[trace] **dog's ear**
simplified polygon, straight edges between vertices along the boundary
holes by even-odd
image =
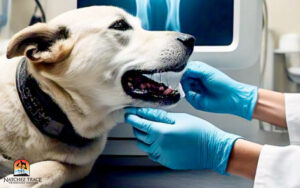
[[[70,33],[66,27],[56,27],[54,28],[44,23],[39,23],[32,26],[26,28],[19,32],[13,37],[8,46],[7,51],[7,58],[12,58],[18,56],[26,56],[31,62],[36,63],[55,63],[60,62],[67,58],[70,54],[73,48],[74,44],[70,37]]]

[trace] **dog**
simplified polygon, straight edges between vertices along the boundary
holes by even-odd
[[[39,23],[22,30],[13,37],[8,45],[6,57],[0,57],[0,169],[2,177],[0,187],[14,187],[18,185],[5,183],[5,178],[13,177],[12,171],[13,161],[20,159],[25,159],[30,162],[30,177],[40,177],[42,181],[31,184],[22,184],[21,187],[59,187],[66,183],[77,181],[88,175],[92,168],[95,161],[101,153],[105,145],[108,133],[124,115],[123,108],[129,106],[167,106],[174,105],[181,99],[180,79],[194,46],[195,39],[192,35],[168,31],[147,31],[142,29],[140,20],[119,8],[107,6],[95,6],[70,11],[62,14],[47,23]]]

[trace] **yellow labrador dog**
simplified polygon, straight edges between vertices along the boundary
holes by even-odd
[[[96,6],[67,12],[46,23],[40,23],[26,28],[15,35],[9,43],[6,56],[0,59],[0,169],[2,178],[0,183],[0,187],[14,187],[18,185],[8,183],[9,179],[13,177],[13,164],[15,160],[24,159],[30,162],[30,177],[40,177],[41,181],[29,184],[18,184],[22,187],[59,187],[68,182],[79,180],[89,173],[95,161],[102,151],[105,145],[108,132],[123,115],[120,110],[129,105],[141,106],[148,105],[173,105],[179,101],[181,94],[179,80],[188,59],[192,52],[195,39],[189,35],[173,32],[154,32],[143,30],[139,20],[119,8],[102,6]]]

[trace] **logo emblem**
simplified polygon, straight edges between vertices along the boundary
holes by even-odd
[[[28,161],[23,159],[21,159],[16,161],[15,160],[14,167],[14,176],[29,176],[30,174],[30,166]]]

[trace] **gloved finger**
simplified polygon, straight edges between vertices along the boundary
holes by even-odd
[[[204,88],[202,83],[201,81],[194,78],[185,78],[181,80],[182,86],[185,93],[186,95],[189,91],[193,91],[199,93],[200,93],[204,92]]]
[[[144,152],[147,153],[149,153],[150,147],[150,145],[144,143],[138,140],[137,143],[138,148]]]
[[[135,128],[141,131],[146,133],[150,133],[152,125],[154,122],[144,119],[136,115],[128,114],[126,114],[125,117],[125,122],[130,124]]]
[[[148,120],[154,121],[162,123],[170,124],[174,124],[175,122],[175,120],[174,120],[169,117],[167,112],[163,110],[150,108],[126,108],[125,111],[125,113],[130,114],[134,114],[139,116]]]
[[[192,106],[196,105],[197,106],[202,104],[202,99],[203,95],[195,92],[193,91],[188,91],[186,94],[186,100],[190,102],[194,102],[190,104],[194,105]]]
[[[155,141],[154,140],[151,136],[152,135],[150,135],[138,130],[139,129],[133,128],[133,132],[136,138],[140,141],[150,145],[151,144]]]
[[[156,143],[151,144],[149,148],[149,152],[152,156],[157,158],[157,156],[160,156],[161,152],[161,147],[159,145],[161,144],[158,142],[154,142]]]
[[[160,156],[158,154],[158,156],[150,154],[148,155],[149,159],[150,159],[155,162],[157,162],[158,161]]]
[[[201,81],[204,85],[208,84],[215,83],[215,84],[221,83],[227,80],[231,81],[232,83],[236,82],[236,81],[232,79],[227,75],[223,72],[207,64],[199,62],[190,62],[187,66],[186,72],[184,73],[183,78],[184,79],[191,78],[195,78],[201,80]],[[216,85],[215,85],[215,87],[219,87]]]
[[[199,79],[209,77],[216,72],[220,72],[218,70],[208,65],[208,64],[196,61],[192,61],[194,62],[189,62],[187,66],[186,72],[184,73],[183,78],[187,77],[191,78],[195,78]]]
[[[149,154],[149,155],[156,156],[160,155],[161,151],[159,146],[158,148],[158,143],[148,144],[140,140],[137,140],[137,144],[140,149],[145,152]]]

